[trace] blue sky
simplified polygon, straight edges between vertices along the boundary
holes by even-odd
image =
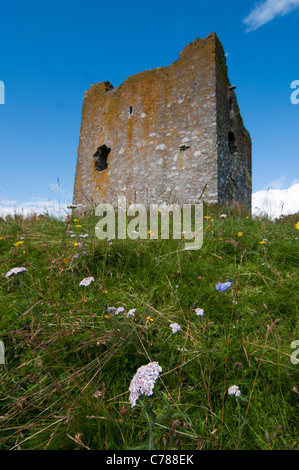
[[[299,105],[291,103],[291,83],[299,78],[298,42],[299,38],[299,0],[264,0],[258,3],[251,0],[194,0],[176,1],[153,0],[146,3],[128,0],[110,2],[99,0],[0,0],[0,80],[5,84],[5,104],[0,104],[0,205],[32,201],[57,200],[71,202],[74,181],[83,95],[90,84],[108,80],[117,87],[129,76],[142,71],[170,65],[187,44],[199,37],[204,38],[215,30],[226,52],[230,82],[237,86],[236,93],[244,123],[252,138],[253,192],[269,187],[286,188],[299,181]]]

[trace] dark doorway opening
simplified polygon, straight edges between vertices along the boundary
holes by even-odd
[[[94,160],[95,169],[98,171],[102,171],[106,169],[108,165],[107,162],[108,156],[111,151],[111,148],[107,147],[104,143],[104,145],[100,146],[94,154],[93,156]]]

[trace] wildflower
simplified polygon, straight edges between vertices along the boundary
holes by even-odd
[[[79,220],[77,219],[73,219],[73,222],[79,222]]]
[[[11,270],[6,273],[5,278],[7,278],[7,279],[13,274],[18,274],[22,272],[27,272],[27,269],[23,267],[15,267],[17,268],[12,268]]]
[[[75,253],[73,257],[75,259],[77,259],[79,257],[79,253]]]
[[[130,395],[129,399],[132,409],[136,404],[136,402],[141,395],[145,395],[150,396],[152,395],[156,380],[157,380],[162,369],[157,362],[151,362],[145,366],[141,366],[137,371],[132,380],[129,389]]]
[[[206,219],[210,219],[211,217],[207,215],[203,217]]]
[[[243,232],[239,231],[237,235],[240,237],[243,235]]]
[[[104,294],[108,294],[108,291],[106,290],[103,291]]]
[[[267,241],[263,240],[258,243],[262,244],[266,244],[266,242]]]
[[[104,318],[109,319],[110,318],[109,315],[105,314],[104,317]]]
[[[135,316],[136,309],[134,308],[132,309],[131,309],[127,312],[127,316]]]
[[[23,252],[24,256],[26,253],[26,251],[24,249]]]
[[[222,214],[221,213],[220,218],[227,218],[227,214]]]
[[[40,219],[38,217],[34,220],[39,221]]]
[[[117,309],[114,307],[108,307],[107,310],[107,312],[113,312]]]
[[[72,237],[70,238],[75,238],[78,236],[75,234],[73,234],[73,231],[70,236]]]
[[[234,385],[230,387],[229,386],[228,393],[230,395],[235,395],[237,397],[241,395],[241,391],[240,391],[238,386]]]
[[[195,311],[196,315],[199,316],[203,316],[204,312],[204,310],[200,308],[196,308]]]
[[[146,323],[147,325],[150,321],[154,321],[153,320],[149,315],[146,319]]]
[[[4,239],[3,235],[2,237],[1,235],[0,240]]]
[[[89,278],[84,278],[79,284],[79,286],[86,286],[90,285],[90,283],[94,281],[94,278],[92,277],[87,277]]]
[[[114,314],[117,315],[120,313],[121,313],[125,310],[124,309],[123,307],[120,307],[116,309]]]
[[[299,223],[298,221],[295,225],[296,229],[299,230]]]
[[[174,323],[170,324],[170,326],[171,330],[172,328],[172,333],[174,334],[180,331],[181,330],[181,326],[177,323]]]
[[[74,244],[74,247],[80,246],[79,245],[76,241]]]
[[[217,291],[222,292],[226,290],[231,287],[232,283],[232,282],[233,281],[229,280],[223,283],[219,282],[215,287],[216,287],[216,290],[219,290]]]
[[[86,234],[82,234],[84,235],[80,234],[82,235],[78,235],[83,238],[86,238],[90,235]]]
[[[68,262],[69,262],[67,258],[64,258],[63,261],[66,265]]]
[[[15,243],[14,246],[18,246],[24,243],[24,241],[19,241]]]
[[[83,226],[81,225],[76,225],[77,228],[81,228]]]

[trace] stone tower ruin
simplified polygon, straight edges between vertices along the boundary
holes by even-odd
[[[200,200],[209,203],[221,203],[237,201],[250,211],[251,205],[251,138],[243,124],[236,98],[235,89],[229,82],[225,56],[221,43],[214,32],[204,39],[197,39],[185,47],[175,62],[168,66],[142,72],[130,77],[115,89],[109,81],[93,84],[84,94],[74,190],[73,204],[87,209],[101,203],[117,204],[119,196],[126,196],[128,204],[141,203],[148,206],[152,203],[196,204]]]

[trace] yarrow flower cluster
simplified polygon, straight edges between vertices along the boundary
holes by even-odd
[[[134,308],[132,309],[131,309],[127,312],[127,316],[135,316],[136,309]]]
[[[174,334],[180,331],[181,330],[181,326],[177,323],[174,323],[170,324],[170,326],[171,330],[172,328],[172,333]]]
[[[114,314],[117,315],[120,313],[124,312],[124,308],[123,307],[119,307],[115,310]]]
[[[196,315],[199,316],[203,316],[204,312],[204,310],[200,308],[196,308],[195,311]]]
[[[84,278],[79,284],[79,286],[89,286],[92,281],[93,283],[94,279],[93,277],[87,277],[89,278]]]
[[[11,270],[6,273],[5,278],[7,278],[7,279],[13,274],[18,274],[22,272],[27,272],[27,269],[23,267],[15,267],[17,268],[12,268]]]
[[[106,313],[114,313],[114,315],[119,315],[117,314],[122,313],[126,310],[122,307],[117,307],[119,308],[112,307],[108,307],[106,311],[108,312]],[[127,316],[131,316],[133,317],[135,316],[136,308],[132,308],[127,312]]]
[[[135,406],[138,399],[141,395],[152,396],[155,383],[161,371],[162,373],[162,369],[157,362],[152,362],[144,366],[141,366],[137,371],[132,380],[129,388],[130,394],[129,400],[132,408]]]
[[[229,386],[228,393],[230,395],[235,395],[237,397],[241,395],[241,392],[238,386],[234,385],[230,387]]]

